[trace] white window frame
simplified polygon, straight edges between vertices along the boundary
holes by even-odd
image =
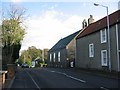
[[[89,57],[94,57],[94,49],[94,44],[92,43],[90,44],[89,45]],[[90,47],[92,46],[92,48]],[[90,50],[92,49],[93,49],[93,50]],[[91,51],[93,51],[92,53]]]
[[[58,52],[58,62],[60,62],[60,57],[61,55],[60,54],[62,53]]]
[[[55,61],[55,52],[54,54],[54,63]]]
[[[52,54],[50,54],[50,63],[52,60]]]
[[[100,32],[101,39],[101,43],[106,43],[107,41],[107,35],[106,31],[107,33],[106,29],[102,30]],[[105,35],[105,37],[103,37],[103,32]],[[104,38],[105,38],[105,39],[104,40]]]
[[[108,62],[107,64],[108,59],[107,54],[107,50],[101,50],[101,62],[102,66],[108,66]],[[106,52],[106,63],[104,63],[104,57],[103,53]]]

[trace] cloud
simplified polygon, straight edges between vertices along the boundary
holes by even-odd
[[[11,2],[16,3],[22,2],[24,0],[11,0]]]
[[[66,37],[66,36],[75,32],[81,29],[81,23],[83,19],[83,18],[77,15],[65,15],[64,13],[52,10],[48,10],[50,11],[44,11],[42,15],[38,16],[33,16],[29,18],[26,22],[26,24],[28,27],[26,31],[28,33],[25,36],[25,37],[22,43],[22,50],[25,49],[26,49],[30,46],[36,46],[37,48],[41,48],[41,49],[45,48],[49,48],[49,49],[62,38]]]

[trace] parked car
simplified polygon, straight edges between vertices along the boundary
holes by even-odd
[[[29,65],[25,63],[24,63],[20,66],[23,68],[29,68]]]

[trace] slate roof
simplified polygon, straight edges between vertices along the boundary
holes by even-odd
[[[93,33],[99,31],[104,28],[107,28],[107,17],[105,17],[91,24],[87,27],[78,35],[76,39],[78,39]],[[110,25],[110,26],[115,24],[119,22],[120,22],[120,10],[117,11],[109,15]]]
[[[66,48],[66,46],[77,36],[75,35],[79,35],[77,34],[81,31],[80,30],[64,38],[59,40],[49,51],[50,52],[58,50],[65,48]]]

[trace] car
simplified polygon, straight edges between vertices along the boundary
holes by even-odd
[[[29,68],[29,65],[26,63],[24,63],[20,66],[23,68]]]

